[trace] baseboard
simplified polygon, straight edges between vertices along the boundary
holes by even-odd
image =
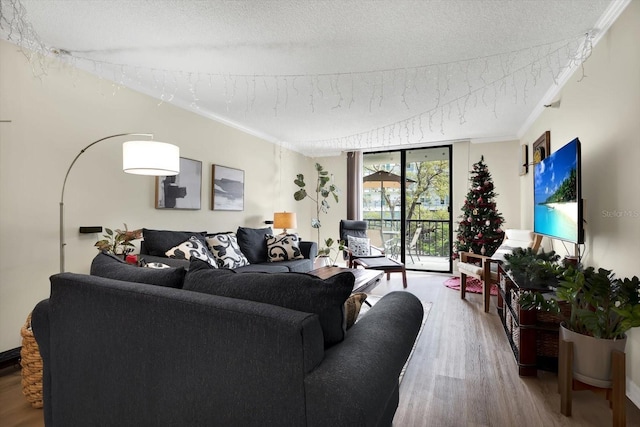
[[[626,394],[629,399],[634,403],[636,407],[640,408],[640,387],[632,381],[627,377],[626,382]]]
[[[11,349],[0,353],[0,369],[10,366],[14,365],[18,365],[20,362],[20,353],[21,347],[16,347],[18,348]]]

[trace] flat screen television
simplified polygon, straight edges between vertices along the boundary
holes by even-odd
[[[571,141],[535,165],[534,172],[534,232],[553,238],[578,244],[584,243],[583,219],[581,187],[581,152],[579,138]]]

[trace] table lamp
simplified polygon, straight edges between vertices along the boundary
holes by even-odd
[[[287,234],[289,228],[293,229],[297,228],[297,224],[296,213],[290,212],[275,212],[274,215],[274,222],[273,224],[274,228],[279,228],[283,229],[283,234]]]

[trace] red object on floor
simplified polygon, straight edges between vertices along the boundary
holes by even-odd
[[[467,292],[482,294],[482,282],[478,279],[471,277],[467,277],[466,293]],[[460,277],[452,277],[444,282],[444,285],[449,288],[460,291]],[[496,285],[492,285],[490,290],[491,295],[497,295],[498,293]]]

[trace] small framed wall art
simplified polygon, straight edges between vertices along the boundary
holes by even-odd
[[[211,207],[212,210],[240,211],[244,211],[244,171],[215,164],[212,167]]]
[[[546,131],[532,144],[533,154],[533,164],[536,164],[547,157],[550,153],[550,131]]]
[[[160,176],[156,177],[155,195],[155,207],[158,209],[190,209],[194,210],[201,209],[202,166],[202,162],[195,160],[180,157],[180,174],[173,176]]]

